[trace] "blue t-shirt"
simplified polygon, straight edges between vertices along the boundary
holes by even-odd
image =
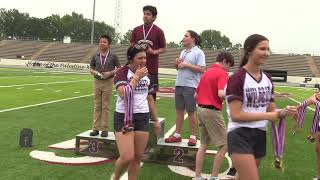
[[[182,69],[178,69],[177,77],[175,86],[184,86],[188,87],[197,88],[198,84],[200,79],[201,73],[198,73],[194,72],[189,68],[184,68]],[[205,59],[205,55],[204,53],[199,47],[195,46],[188,50],[183,50],[180,55],[180,58],[184,60],[184,61],[193,65],[200,66],[206,66]]]

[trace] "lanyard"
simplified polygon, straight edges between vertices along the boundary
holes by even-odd
[[[147,40],[147,38],[154,25],[153,23],[152,25],[148,31],[146,35],[144,24],[143,26],[143,30],[144,40]]]
[[[186,49],[183,53],[181,57],[183,60],[187,60],[185,59],[189,52],[190,54],[191,50],[189,49],[190,50]]]
[[[104,61],[100,52],[100,61],[102,68],[105,66],[108,54],[109,54],[109,51],[108,51],[104,59]]]

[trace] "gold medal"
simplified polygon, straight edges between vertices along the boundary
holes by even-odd
[[[275,168],[280,169],[282,169],[283,165],[283,161],[282,158],[281,158],[277,156],[275,158],[274,164]]]

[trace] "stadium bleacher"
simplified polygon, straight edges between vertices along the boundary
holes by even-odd
[[[19,56],[24,56],[24,59],[27,59],[43,61],[69,62],[78,63],[78,62],[85,63],[89,63],[91,57],[99,48],[95,45],[76,43],[67,44],[59,42],[24,41],[18,40],[2,40],[0,43],[0,58],[15,59]],[[320,56],[297,55],[289,54],[271,54],[267,64],[263,65],[263,69],[287,71],[288,76],[313,77],[319,77],[320,75],[319,69],[320,61]],[[159,68],[174,68],[174,59],[179,56],[183,48],[168,48],[166,53],[160,55],[160,61]],[[126,51],[129,45],[111,45],[111,51],[118,55],[121,64],[125,64],[127,62],[126,55]],[[215,58],[219,51],[208,49],[204,49],[206,56],[206,62],[208,67],[215,62]],[[229,70],[232,72],[239,66],[242,55],[242,51],[238,50],[231,51],[231,52],[235,59],[235,66]]]

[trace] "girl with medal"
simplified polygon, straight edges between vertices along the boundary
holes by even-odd
[[[120,156],[115,163],[115,171],[113,179],[118,180],[124,171],[128,169],[128,175],[129,179],[137,179],[140,166],[141,158],[145,150],[149,137],[148,128],[150,116],[153,123],[156,134],[160,134],[160,124],[157,117],[156,109],[152,95],[153,89],[150,83],[150,79],[148,75],[148,69],[145,67],[146,63],[146,54],[143,48],[139,45],[130,46],[127,52],[128,63],[117,71],[114,81],[118,95],[116,105],[116,109],[114,115],[114,128],[116,141]]]
[[[232,75],[228,81],[226,91],[227,109],[229,122],[228,125],[228,135],[227,140],[228,152],[233,164],[237,171],[239,180],[258,180],[259,178],[258,170],[261,160],[266,154],[266,133],[268,121],[269,121],[275,124],[279,119],[283,119],[289,112],[294,113],[295,108],[292,108],[277,110],[274,101],[274,87],[270,76],[262,71],[261,67],[267,60],[270,54],[269,41],[266,37],[258,34],[253,34],[246,39],[244,45],[244,54],[239,69]],[[277,152],[283,150],[283,149],[277,147]],[[277,145],[280,145],[279,138],[277,138]],[[282,126],[281,131],[282,133],[285,127],[286,126]]]

